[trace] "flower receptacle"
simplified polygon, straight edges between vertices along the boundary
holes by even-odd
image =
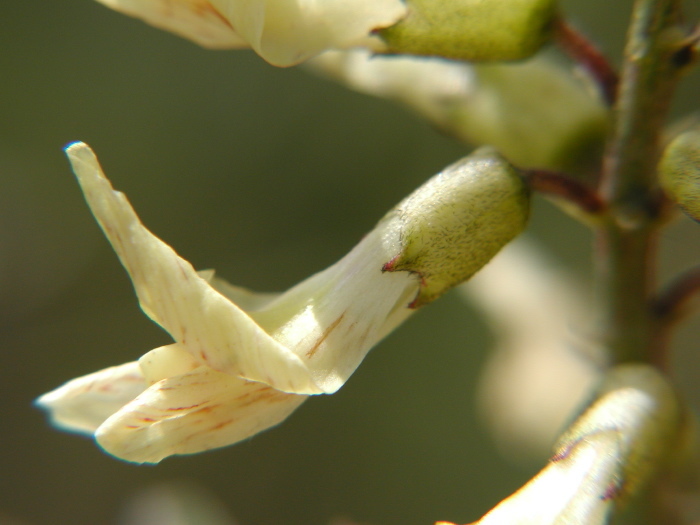
[[[480,0],[408,0],[408,16],[393,25],[378,32],[389,48],[389,52],[433,56],[471,61],[516,60],[527,58],[536,52],[550,37],[552,21],[555,11],[555,2],[551,0],[491,0],[487,2]]]
[[[406,271],[417,274],[421,280],[419,293],[410,306],[416,308],[432,301],[453,287],[469,278],[488,262],[504,246],[524,229],[529,215],[529,190],[515,169],[492,148],[485,147],[446,169],[400,203],[384,220],[391,220],[400,225],[399,246],[400,252],[383,266],[383,271]]]

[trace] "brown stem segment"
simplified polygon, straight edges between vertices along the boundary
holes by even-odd
[[[554,33],[557,44],[578,64],[584,68],[597,82],[604,100],[610,105],[614,103],[616,96],[619,79],[617,73],[604,54],[584,35],[566,21],[563,17],[559,16],[554,21]]]
[[[591,189],[580,182],[564,174],[545,170],[529,170],[523,172],[523,176],[533,190],[545,195],[564,200],[576,206],[582,211],[590,215],[599,215],[605,208],[605,204],[599,196]]]
[[[660,154],[661,134],[679,72],[671,59],[681,40],[677,25],[681,0],[636,0],[625,50],[625,57],[614,110],[613,128],[607,146],[600,192],[609,207],[607,218],[597,231],[597,250],[595,254],[600,320],[603,339],[616,362],[635,360],[652,361],[656,345],[656,320],[650,307],[653,276],[659,200],[656,178],[656,167]]]
[[[700,266],[686,272],[669,285],[651,304],[652,312],[657,322],[656,326],[655,339],[651,348],[651,362],[661,369],[665,369],[669,367],[670,358],[668,349],[673,327],[688,313],[688,307],[692,300],[700,297]]]
[[[655,314],[661,322],[670,323],[680,320],[686,312],[688,304],[695,298],[700,298],[700,265],[688,271],[679,277],[666,288],[653,303],[653,309]]]

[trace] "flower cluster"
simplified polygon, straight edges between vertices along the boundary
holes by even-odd
[[[103,4],[211,48],[250,48],[274,66],[292,66],[309,60],[309,67],[363,92],[402,102],[442,129],[471,144],[488,144],[433,177],[389,211],[346,257],[281,294],[260,294],[229,284],[210,270],[198,271],[143,225],[125,196],[113,189],[89,146],[77,142],[65,149],[90,208],[128,273],[144,313],[170,334],[174,343],[148,351],[140,359],[74,379],[36,400],[59,428],[93,435],[105,452],[134,463],[156,463],[170,455],[191,454],[235,443],[282,422],[310,396],[335,393],[349,378],[370,350],[414,312],[473,276],[524,229],[529,216],[530,186],[569,200],[568,205],[594,200],[607,235],[627,235],[613,198],[596,190],[599,159],[591,153],[602,149],[610,118],[610,107],[548,54],[521,64],[458,62],[454,60],[501,62],[531,58],[557,31],[560,39],[570,28],[558,17],[555,0],[97,0]],[[604,525],[616,507],[641,490],[657,472],[686,453],[687,417],[674,389],[656,368],[642,363],[593,368],[568,351],[568,320],[587,310],[569,299],[565,284],[522,250],[501,260],[471,292],[498,328],[499,356],[486,389],[507,408],[490,419],[495,427],[523,433],[519,440],[538,448],[555,430],[540,421],[562,423],[598,378],[602,381],[590,406],[562,435],[547,466],[525,486],[475,523],[482,525],[574,523]],[[694,219],[700,221],[700,127],[678,135],[663,151],[653,185]],[[596,75],[609,101],[618,78],[593,48],[569,42],[587,57],[580,62]],[[697,38],[674,56],[680,65],[697,48]],[[554,367],[559,377],[540,381]]]

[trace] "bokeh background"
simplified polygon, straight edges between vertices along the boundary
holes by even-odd
[[[89,440],[53,430],[31,401],[69,378],[136,358],[149,349],[169,342],[168,336],[141,314],[126,275],[88,211],[61,150],[65,143],[83,139],[96,150],[109,177],[129,197],[146,224],[198,268],[214,268],[233,283],[264,291],[280,291],[337,260],[391,207],[428,177],[466,153],[467,147],[443,135],[400,107],[348,91],[297,68],[276,70],[248,51],[211,52],[85,0],[28,1],[4,3],[0,17],[0,341],[0,524],[133,524],[133,504],[154,487],[189,486],[214,498],[242,525],[320,525],[347,518],[374,525],[427,524],[436,520],[473,521],[527,479],[540,464],[509,464],[499,456],[474,407],[475,384],[491,343],[488,330],[473,308],[454,292],[425,309],[378,346],[338,394],[311,399],[283,425],[238,445],[200,455],[168,459],[154,468],[130,465],[106,456]],[[585,229],[545,202],[537,198],[531,231],[552,253],[584,279],[589,271],[590,237]],[[619,57],[631,0],[566,0],[562,8],[612,56]],[[662,276],[700,260],[700,227],[682,219],[663,238]],[[676,344],[676,375],[695,405],[700,407],[697,319],[687,324]],[[699,109],[700,79],[697,72],[685,81],[673,115]]]

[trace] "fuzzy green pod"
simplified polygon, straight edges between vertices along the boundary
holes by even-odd
[[[421,287],[410,307],[416,308],[432,301],[453,287],[468,279],[487,263],[503,247],[524,229],[529,215],[529,191],[516,169],[491,147],[483,147],[431,179],[403,201],[383,219],[393,225],[397,255],[384,265],[383,271],[408,271],[421,276]]]
[[[694,220],[700,222],[700,127],[698,127],[680,134],[667,146],[660,161],[658,171],[660,184],[668,196],[679,205],[681,209]]]
[[[408,0],[409,14],[397,24],[377,32],[388,46],[388,52],[431,56],[474,61],[496,61],[525,59],[535,53],[550,37],[552,21],[555,13],[555,0]]]

